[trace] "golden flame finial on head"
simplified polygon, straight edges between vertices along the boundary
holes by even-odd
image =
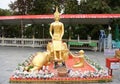
[[[58,7],[56,5],[56,10],[54,14],[54,16],[59,16],[60,14],[58,10]]]

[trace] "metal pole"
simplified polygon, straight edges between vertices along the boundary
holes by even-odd
[[[2,39],[4,36],[4,27],[2,25]]]
[[[21,38],[23,38],[23,21],[21,19]]]
[[[69,40],[71,40],[71,25],[69,28]]]
[[[23,36],[23,21],[21,19],[21,34],[22,42],[21,40],[22,47],[24,47]]]

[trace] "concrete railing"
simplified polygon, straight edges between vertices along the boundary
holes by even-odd
[[[37,47],[46,47],[49,41],[50,43],[51,41],[51,39],[42,39],[30,38],[32,39],[26,38],[0,38],[0,46],[10,46],[23,47],[34,47],[32,48]],[[88,42],[89,43],[90,42],[94,42],[98,43],[98,41],[94,40],[89,40],[91,41],[87,40],[79,40],[81,42],[85,43]],[[63,39],[64,42],[68,43],[70,41],[75,42],[79,41],[77,40],[73,39],[71,40]],[[69,45],[68,44],[68,46],[69,46]],[[76,47],[77,47],[77,46],[76,45]]]
[[[51,42],[51,39],[39,39],[31,38],[33,39],[23,38],[0,38],[0,46],[15,46],[20,47],[18,46],[23,47],[45,47],[50,40]]]

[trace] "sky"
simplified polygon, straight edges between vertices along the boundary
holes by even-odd
[[[10,4],[10,1],[16,1],[14,0],[0,0],[0,8],[3,9],[9,9],[8,4]]]

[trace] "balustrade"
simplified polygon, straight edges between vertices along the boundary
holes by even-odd
[[[42,39],[30,38],[32,39],[28,38],[0,38],[0,46],[10,46],[23,47],[46,47],[46,45],[49,44],[47,43],[51,41],[51,39]],[[95,42],[96,45],[98,43],[98,41],[90,40],[92,41],[84,40],[80,40],[80,43],[87,44],[91,45],[91,43]],[[63,39],[64,42],[68,43],[68,47],[70,48],[70,46],[69,42],[71,42],[75,43],[76,46],[76,42],[79,42],[76,40],[72,40],[68,41],[67,39]],[[97,45],[94,46],[90,48],[92,49],[95,47],[95,50],[97,50]],[[89,46],[85,46],[83,47],[89,48],[91,47]],[[78,47],[82,49],[82,47],[78,46]]]
[[[19,47],[17,46],[24,47],[45,47],[49,41],[52,41],[49,39],[39,39],[31,38],[33,39],[25,38],[0,38],[0,45],[3,46],[15,46]]]

